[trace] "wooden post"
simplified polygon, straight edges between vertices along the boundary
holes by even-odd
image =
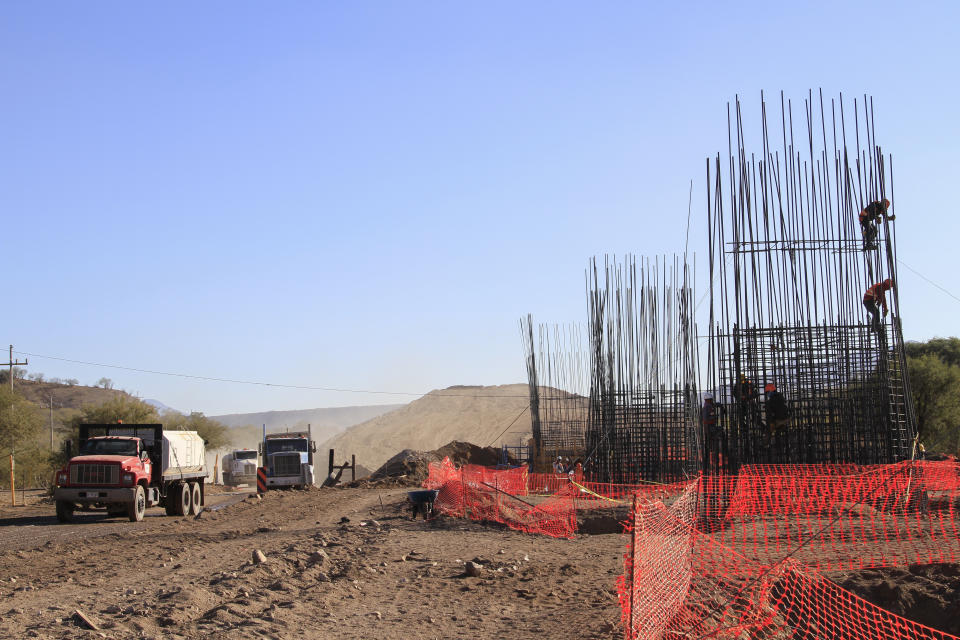
[[[9,457],[10,473],[10,485],[11,501],[11,505],[15,507],[16,506],[15,491],[14,466],[14,456],[12,452]]]
[[[213,473],[213,484],[218,484],[217,481],[219,469],[219,455],[218,452],[215,456],[215,463]],[[222,482],[222,477],[221,480]]]
[[[351,476],[352,481],[356,481],[356,469],[355,467],[356,463],[355,458],[355,454],[352,454],[351,459]]]

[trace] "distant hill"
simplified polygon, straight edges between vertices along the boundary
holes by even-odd
[[[469,442],[482,447],[504,443],[514,445],[529,438],[531,434],[531,423],[529,411],[521,413],[529,404],[528,387],[525,383],[496,386],[456,386],[434,391],[407,405],[352,427],[320,444],[319,451],[335,448],[339,460],[355,453],[357,462],[371,469],[376,469],[393,456],[404,449],[432,451],[454,440]]]
[[[127,392],[115,389],[105,389],[101,387],[93,387],[26,380],[15,380],[14,385],[16,391],[29,401],[44,407],[50,407],[50,398],[52,394],[55,409],[80,409],[83,404],[99,404],[118,396],[130,396]]]
[[[231,428],[231,436],[235,447],[247,447],[254,448],[260,439],[263,425],[265,425],[268,433],[287,431],[305,431],[308,423],[315,438],[318,442],[334,436],[347,428],[400,408],[402,404],[321,408],[209,416]]]
[[[158,412],[162,413],[170,411],[178,411],[170,407],[162,402],[158,400],[152,399],[144,399],[143,402],[152,406],[158,410]]]

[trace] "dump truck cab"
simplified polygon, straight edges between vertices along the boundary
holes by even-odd
[[[264,435],[260,448],[266,473],[266,483],[268,488],[292,487],[304,487],[314,484],[313,455],[316,450],[316,443],[312,440],[309,424],[307,432],[293,432]]]
[[[222,469],[223,484],[234,486],[246,484],[255,484],[258,464],[258,451],[254,449],[239,449],[230,452],[224,456],[221,463]]]

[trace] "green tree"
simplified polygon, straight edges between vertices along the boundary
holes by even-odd
[[[13,367],[13,372],[14,380],[21,380],[25,378],[27,374],[25,369],[20,367]],[[2,369],[0,372],[0,383],[9,384],[9,375],[10,377],[9,369]]]
[[[205,416],[200,412],[192,412],[188,415],[175,411],[168,411],[163,414],[161,419],[165,429],[177,429],[197,432],[205,440],[208,451],[223,448],[231,445],[231,438],[227,426],[214,419]]]
[[[81,424],[104,424],[121,422],[135,424],[153,424],[162,422],[154,407],[128,395],[118,395],[98,405],[88,404],[82,407],[79,414],[71,419],[70,426],[74,429]]]
[[[15,449],[22,449],[29,443],[33,443],[37,438],[43,426],[43,415],[38,407],[7,387],[0,387],[0,450],[7,453]]]
[[[907,364],[913,398],[917,416],[920,439],[929,451],[956,454],[960,453],[960,338],[937,338],[924,343],[911,342],[906,344]]]
[[[40,441],[43,430],[43,415],[39,408],[6,386],[0,386],[0,450],[5,454],[14,453],[18,482],[22,480],[32,487],[48,481],[52,467],[48,451],[43,448]],[[0,486],[9,487],[8,473],[0,473]]]
[[[925,342],[920,342],[910,341],[905,344],[905,351],[908,358],[926,355],[936,355],[947,364],[960,366],[960,338],[954,337],[947,338],[934,338]]]

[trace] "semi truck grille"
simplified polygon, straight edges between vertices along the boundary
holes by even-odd
[[[299,453],[279,453],[274,455],[273,460],[273,475],[278,476],[292,476],[300,474],[301,461]]]
[[[85,485],[114,485],[119,484],[119,465],[115,464],[107,464],[77,463],[70,466],[70,480],[71,484]]]
[[[245,475],[256,475],[256,465],[249,463],[245,463],[243,466],[242,473]]]

